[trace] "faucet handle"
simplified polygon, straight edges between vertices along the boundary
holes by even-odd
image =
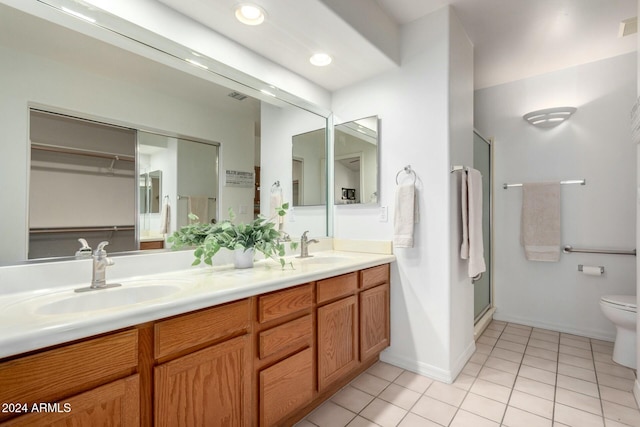
[[[108,245],[110,243],[108,241],[104,241],[99,243],[95,253],[97,255],[102,255],[106,254],[106,251],[104,249],[104,247]]]
[[[78,238],[78,240],[81,244],[83,246],[76,251],[75,256],[79,258],[90,257],[92,253],[92,248],[89,246],[87,241],[83,238]]]
[[[306,232],[305,230],[301,237],[301,240],[307,240],[307,235],[309,231],[308,229]]]

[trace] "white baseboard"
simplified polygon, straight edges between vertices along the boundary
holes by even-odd
[[[584,329],[579,329],[568,327],[564,325],[546,322],[517,316],[509,315],[496,311],[493,315],[493,319],[501,321],[509,322],[538,328],[545,329],[582,336],[611,342],[615,341],[615,332],[611,333],[603,331]]]
[[[477,340],[491,322],[496,309],[495,307],[490,308],[476,324],[474,327],[474,340]]]
[[[402,356],[395,355],[387,351],[383,351],[380,355],[380,360],[393,365],[410,371],[436,380],[450,384],[454,381],[450,371],[444,370],[431,365],[406,358]]]
[[[640,384],[638,379],[636,378],[635,382],[634,380],[633,394],[637,405],[640,407]]]

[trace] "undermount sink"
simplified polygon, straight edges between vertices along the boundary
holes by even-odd
[[[118,287],[79,293],[71,293],[62,298],[47,302],[41,305],[35,310],[36,314],[45,315],[54,315],[78,313],[120,307],[154,300],[164,298],[180,292],[184,287],[184,283],[180,281],[172,281],[160,284],[157,282],[149,282],[149,284],[142,284],[138,283],[134,284],[128,283]]]

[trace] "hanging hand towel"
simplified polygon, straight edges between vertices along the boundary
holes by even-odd
[[[469,167],[468,172],[462,175],[461,192],[462,222],[462,229],[463,238],[461,248],[461,259],[468,259],[468,276],[472,278],[477,276],[486,270],[484,255],[482,221],[482,177],[479,171]]]
[[[200,219],[197,221],[190,221],[190,223],[196,222],[205,223],[209,223],[208,207],[209,201],[207,196],[189,196],[188,201],[188,209],[189,213],[195,214]]]
[[[160,225],[160,234],[170,234],[170,215],[171,211],[170,209],[169,198],[165,196],[163,203],[161,214]]]
[[[270,208],[269,206],[270,217],[274,217],[274,223],[279,224],[284,224],[284,216],[278,216],[276,212],[276,208],[281,206],[283,203],[283,198],[282,191],[279,187],[278,189],[272,191],[270,195]]]
[[[408,248],[413,247],[414,240],[413,236],[414,230],[414,224],[418,222],[419,218],[418,205],[417,190],[414,183],[405,183],[397,186],[396,190],[394,212],[394,232],[393,243],[396,248]]]
[[[560,258],[561,226],[560,219],[560,183],[523,183],[523,196],[521,220],[521,243],[524,247],[526,259],[532,261],[558,262]]]

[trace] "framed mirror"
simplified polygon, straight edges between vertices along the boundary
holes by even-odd
[[[373,116],[347,122],[335,126],[334,147],[334,192],[336,205],[369,204],[377,204],[379,199],[378,172],[379,120],[377,116]]]
[[[190,195],[210,199],[208,220],[233,207],[239,220],[248,221],[253,218],[255,194],[258,190],[252,183],[245,186],[229,185],[224,179],[230,172],[253,176],[262,165],[267,179],[288,169],[271,170],[269,159],[260,159],[260,150],[291,162],[290,144],[271,145],[273,140],[288,141],[298,131],[286,128],[300,116],[313,117],[316,129],[327,118],[312,112],[315,108],[300,99],[301,109],[293,96],[272,87],[270,95],[261,94],[258,80],[248,77],[244,80],[235,74],[233,82],[222,75],[228,68],[204,57],[199,61],[209,64],[209,70],[184,61],[190,50],[107,13],[86,6],[82,14],[100,14],[95,25],[57,10],[39,1],[13,7],[0,2],[0,56],[6,65],[0,87],[3,95],[0,101],[0,179],[16,184],[1,188],[3,200],[0,229],[6,243],[0,245],[0,266],[21,263],[29,260],[30,217],[40,215],[46,219],[47,205],[25,216],[37,206],[29,202],[31,185],[30,120],[29,109],[34,108],[131,129],[140,137],[143,133],[165,136],[170,144],[187,147],[190,141],[218,156],[206,161],[216,177],[209,179],[188,160],[182,166],[192,183],[183,191],[171,177],[178,173],[180,157],[160,166],[151,165],[146,169],[141,169],[140,157],[133,148],[131,155],[137,159],[129,163],[131,177],[126,196],[106,197],[104,192],[94,191],[107,204],[125,203],[131,209],[125,225],[132,227],[133,242],[140,241],[146,214],[151,231],[159,229],[154,222],[167,194],[176,221],[182,217]],[[147,172],[153,189],[155,179],[162,196],[157,204],[154,192],[149,195],[149,213],[142,213],[142,205],[148,204],[140,190],[139,176]],[[110,215],[107,208],[101,210],[100,224],[125,223]],[[317,235],[326,235],[326,216],[308,219],[317,223]],[[79,245],[75,239],[68,239],[71,243],[59,260],[71,258]],[[277,120],[263,114],[267,110],[281,113]],[[117,31],[108,30],[105,23],[118,25]],[[61,247],[60,240],[52,239],[52,246]],[[108,253],[119,252],[114,242]],[[140,250],[135,244],[122,251]],[[97,215],[85,215],[90,221],[96,220]],[[115,169],[126,163],[117,161]],[[176,222],[168,232],[181,225]],[[162,171],[155,178],[152,171]],[[108,234],[103,240],[113,240]]]

